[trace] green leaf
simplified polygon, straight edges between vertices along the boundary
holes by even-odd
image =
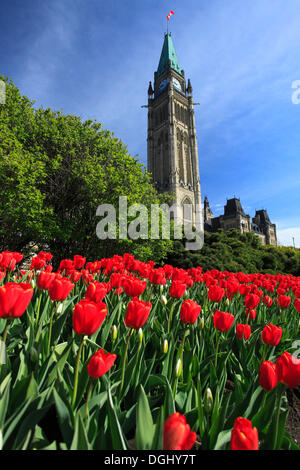
[[[90,447],[87,435],[82,419],[80,412],[77,412],[75,420],[75,428],[72,443],[71,442],[70,450],[90,450]]]
[[[213,450],[225,450],[225,449],[230,441],[231,439],[231,434],[232,430],[230,429],[228,430],[224,430],[219,433],[215,444]]]
[[[151,449],[152,442],[154,433],[154,428],[152,416],[147,397],[143,388],[140,384],[140,391],[138,400],[137,404],[136,427],[135,441],[135,445],[138,450],[147,450]]]
[[[127,446],[125,437],[122,430],[117,414],[116,409],[115,409],[111,395],[110,387],[109,386],[107,391],[108,397],[107,403],[108,421],[108,427],[112,443],[113,450],[127,450]]]
[[[9,374],[5,379],[4,383],[1,384],[1,388],[0,409],[0,430],[2,430],[4,425],[7,411],[8,407],[10,392],[11,375]]]
[[[63,438],[67,445],[71,445],[73,434],[73,419],[72,410],[69,404],[64,402],[60,396],[54,388],[53,391],[53,395],[55,403],[56,410],[60,428]]]

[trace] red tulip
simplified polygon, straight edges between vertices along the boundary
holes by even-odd
[[[196,433],[190,430],[190,426],[187,424],[185,416],[184,416],[177,412],[175,412],[167,418],[164,424],[163,433],[163,450],[190,450],[193,446],[196,440]]]
[[[153,269],[149,274],[149,280],[152,284],[159,285],[165,285],[166,281],[165,272],[162,267],[157,269]]]
[[[274,325],[270,323],[271,324],[267,325],[263,328],[261,337],[263,342],[270,345],[274,347],[278,345],[281,339],[282,335],[282,328]]]
[[[98,302],[102,301],[105,296],[107,292],[107,285],[98,281],[94,281],[88,285],[87,290],[86,288],[85,298],[89,299],[97,303]]]
[[[236,335],[238,339],[240,339],[244,338],[244,340],[247,340],[251,335],[251,329],[250,325],[246,324],[242,324],[240,323],[236,325]]]
[[[73,263],[74,267],[76,270],[80,270],[84,265],[86,261],[86,258],[82,256],[78,255],[74,255],[73,259]]]
[[[74,267],[74,265],[73,260],[69,259],[65,259],[61,260],[58,270],[58,272],[63,274],[66,276],[67,276],[73,271]]]
[[[13,271],[15,268],[16,264],[16,260],[13,253],[8,251],[5,251],[1,253],[0,266],[1,267],[5,270]]]
[[[69,279],[70,279],[72,283],[76,283],[81,279],[82,275],[82,273],[81,272],[76,270],[75,268],[74,270],[72,270],[69,274]]]
[[[98,378],[104,375],[113,365],[115,361],[117,356],[114,354],[109,353],[105,353],[103,349],[99,349],[91,358],[88,364],[87,369],[89,375],[93,378]]]
[[[180,318],[183,323],[187,323],[194,324],[198,317],[199,317],[201,310],[201,306],[196,303],[195,301],[189,299],[184,301],[181,307],[180,312]]]
[[[254,320],[256,317],[256,309],[250,309],[246,308],[245,313],[247,317],[248,315],[249,319]]]
[[[78,303],[76,304],[73,310],[73,328],[76,333],[89,336],[96,332],[103,322],[107,314],[107,307],[105,303],[101,302],[96,303],[88,299],[83,299]]]
[[[55,278],[55,274],[54,273],[50,273],[45,271],[41,271],[37,278],[37,288],[41,290],[48,290],[51,284]]]
[[[256,308],[258,305],[260,301],[260,297],[257,295],[253,293],[246,295],[245,300],[245,307],[246,307],[251,310]]]
[[[131,300],[128,304],[125,319],[125,325],[134,329],[138,329],[142,327],[146,321],[149,315],[152,306],[150,302],[145,302],[141,300],[136,297]]]
[[[173,280],[171,286],[169,293],[170,297],[173,297],[178,299],[182,297],[186,290],[186,284],[185,284],[180,281]]]
[[[284,383],[287,387],[292,388],[297,388],[300,384],[300,359],[296,358],[286,351],[276,360],[276,366],[278,377],[279,382]]]
[[[56,276],[56,277],[52,282],[48,290],[51,300],[56,301],[62,301],[66,299],[71,292],[74,287],[74,284],[67,278],[63,278],[65,277],[60,278]]]
[[[146,281],[142,281],[138,278],[134,278],[128,277],[124,279],[122,284],[125,294],[130,297],[137,297],[141,295],[143,293],[147,286],[147,282]]]
[[[300,299],[298,298],[296,298],[294,302],[295,310],[296,308],[297,312],[300,312]]]
[[[289,306],[291,302],[291,298],[289,296],[281,295],[280,295],[278,299],[278,305],[282,308],[288,308],[288,306]]]
[[[231,435],[230,450],[258,450],[259,446],[259,441],[257,428],[253,427],[251,421],[247,419],[242,417],[238,417],[235,421]]]
[[[47,262],[49,262],[53,257],[53,255],[49,252],[40,251],[37,256],[42,259],[43,259]]]
[[[268,307],[272,306],[273,302],[272,298],[269,296],[264,296],[263,299],[263,304],[267,306]]]
[[[35,271],[43,269],[46,263],[46,260],[43,258],[41,258],[38,256],[34,257],[33,256],[31,263],[30,270],[35,270]]]
[[[225,289],[222,288],[217,285],[213,285],[209,287],[208,293],[208,297],[210,301],[216,302],[220,302],[224,296],[225,294]]]
[[[213,321],[215,328],[221,331],[228,331],[231,327],[234,320],[234,316],[231,314],[227,312],[222,312],[218,310],[217,310],[214,315],[213,317]]]
[[[15,318],[19,317],[23,315],[29,304],[32,298],[34,291],[29,283],[18,283],[9,282],[0,288],[0,318]]]
[[[278,380],[276,365],[270,361],[265,361],[260,365],[259,374],[259,383],[261,386],[265,391],[269,391],[276,387]]]

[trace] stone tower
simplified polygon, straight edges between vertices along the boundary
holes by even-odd
[[[178,208],[178,214],[174,216],[177,221],[197,225],[201,219],[203,228],[197,141],[192,92],[190,80],[186,83],[184,71],[180,67],[173,43],[171,33],[165,33],[164,41],[157,71],[154,74],[154,84],[149,83],[148,94],[148,124],[147,153],[148,171],[152,174],[152,178],[159,192],[166,192],[173,195]]]

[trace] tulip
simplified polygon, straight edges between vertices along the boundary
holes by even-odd
[[[265,361],[260,365],[259,374],[259,383],[262,388],[266,391],[269,391],[275,388],[278,382],[278,377],[277,372],[276,365],[270,361]]]
[[[247,419],[242,417],[237,417],[234,423],[233,428],[231,435],[230,450],[258,450],[259,446],[259,441],[257,428],[253,427],[251,421]]]
[[[213,397],[211,389],[208,387],[206,390],[204,401],[204,405],[205,409],[207,412],[211,412],[213,405]]]
[[[288,306],[289,306],[291,302],[291,298],[289,296],[281,295],[280,295],[278,299],[278,305],[282,308],[288,308]]]
[[[282,335],[282,328],[274,325],[270,323],[270,324],[265,326],[262,331],[261,337],[263,342],[270,345],[274,347],[278,345],[281,339]]]
[[[194,324],[199,316],[201,311],[201,306],[196,303],[195,301],[189,299],[184,301],[181,307],[180,312],[180,318],[183,323],[185,323]]]
[[[196,433],[190,430],[190,426],[187,424],[185,416],[181,415],[181,414],[177,412],[170,415],[167,419],[164,424],[163,431],[163,450],[190,450],[193,446],[196,440]]]
[[[74,255],[73,259],[73,263],[74,267],[76,270],[80,270],[84,265],[86,261],[86,258],[82,256],[78,255]]]
[[[87,371],[90,377],[94,378],[98,378],[105,374],[113,365],[115,361],[117,356],[115,354],[105,353],[103,349],[99,349],[91,358],[89,362],[87,367]]]
[[[263,299],[263,304],[267,306],[268,307],[272,306],[273,302],[272,298],[269,296],[264,296]]]
[[[48,290],[51,284],[55,278],[55,274],[44,271],[43,271],[38,275],[37,280],[37,288],[40,290]]]
[[[30,284],[31,283],[19,283],[9,282],[0,288],[0,318],[17,318],[24,314],[32,298],[34,292]]]
[[[213,285],[209,287],[208,293],[208,297],[210,301],[216,302],[220,302],[224,296],[225,294],[225,289],[222,288],[217,285]]]
[[[183,283],[180,281],[173,280],[171,286],[169,293],[170,297],[177,298],[177,299],[181,298],[186,291],[186,287],[187,287],[185,283]]]
[[[74,288],[74,284],[67,278],[60,278],[56,277],[52,282],[48,290],[51,300],[56,301],[62,301],[66,299]]]
[[[297,297],[294,301],[294,305],[296,310],[298,311],[296,312],[300,312],[300,299],[298,298]]]
[[[46,260],[43,258],[38,257],[40,256],[35,256],[37,257],[33,257],[31,263],[30,270],[34,270],[35,271],[43,269],[46,263]]]
[[[113,325],[111,331],[112,339],[113,343],[117,338],[118,332],[116,325]]]
[[[236,325],[236,337],[239,339],[245,338],[243,339],[246,340],[251,336],[251,327],[247,324],[242,324],[240,323]]]
[[[78,303],[76,304],[73,310],[73,327],[74,331],[78,334],[90,336],[96,332],[103,322],[107,314],[107,307],[105,303],[101,302],[96,303],[88,299],[83,299]]]
[[[130,297],[138,297],[143,293],[147,286],[147,282],[145,281],[141,281],[141,280],[137,278],[133,278],[127,277],[129,278],[125,278],[122,284],[123,289],[126,295]]]
[[[213,317],[213,321],[215,328],[221,331],[228,331],[231,327],[234,320],[234,316],[231,314],[227,312],[222,312],[218,310],[217,310],[214,315]]]
[[[244,305],[245,303],[245,307],[251,310],[256,308],[258,305],[260,301],[260,297],[257,295],[252,293],[247,295],[246,294]]]
[[[297,388],[300,384],[300,359],[296,358],[286,351],[276,360],[276,368],[279,382],[283,383],[289,388]]]
[[[247,317],[248,315],[249,319],[254,320],[256,317],[256,309],[250,309],[246,308],[245,313]]]
[[[137,330],[143,326],[149,316],[150,312],[152,306],[150,302],[145,302],[135,297],[128,303],[125,319],[125,325],[132,328]]]
[[[165,286],[166,281],[165,272],[162,267],[157,269],[153,269],[149,274],[149,280],[152,284]]]
[[[91,283],[87,286],[87,287],[85,295],[85,298],[97,303],[97,302],[101,302],[107,293],[107,285],[103,283],[97,282],[99,281],[95,281]]]

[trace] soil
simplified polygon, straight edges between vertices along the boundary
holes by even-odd
[[[299,447],[300,445],[300,388],[296,389],[287,389],[287,396],[289,413],[287,419],[286,428],[292,438]]]

